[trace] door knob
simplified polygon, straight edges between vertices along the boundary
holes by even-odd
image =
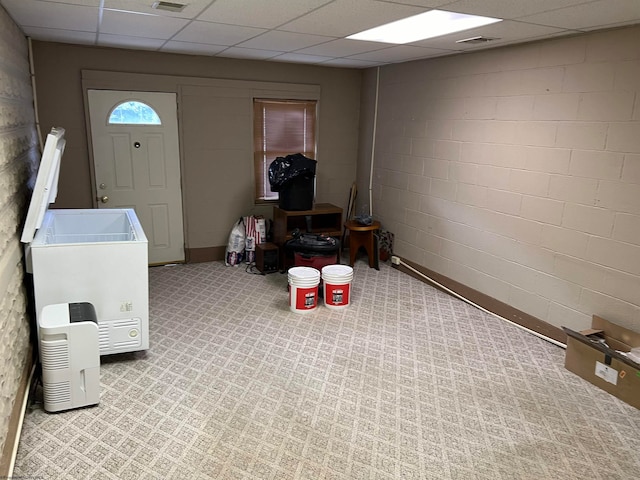
[[[100,201],[103,203],[107,203],[109,201],[109,197],[105,195],[105,196],[100,197]]]

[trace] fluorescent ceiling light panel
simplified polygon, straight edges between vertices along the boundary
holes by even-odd
[[[444,35],[502,21],[502,19],[457,13],[440,10],[432,10],[427,12],[413,16],[377,27],[346,37],[349,39],[371,41],[398,44],[403,44]]]

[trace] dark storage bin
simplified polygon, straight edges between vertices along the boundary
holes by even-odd
[[[282,186],[279,192],[279,207],[284,210],[294,211],[309,210],[313,209],[314,187],[314,175],[308,174],[302,174],[292,179]]]

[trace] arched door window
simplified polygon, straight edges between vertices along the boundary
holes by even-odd
[[[162,123],[160,117],[152,107],[142,102],[130,100],[119,104],[112,110],[107,124],[157,125],[161,125]]]

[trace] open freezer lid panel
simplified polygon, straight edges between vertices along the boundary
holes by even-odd
[[[65,129],[54,127],[47,136],[38,172],[21,239],[22,243],[30,243],[33,239],[37,230],[41,227],[44,217],[49,205],[55,202],[57,195],[60,164],[66,141],[64,138]]]

